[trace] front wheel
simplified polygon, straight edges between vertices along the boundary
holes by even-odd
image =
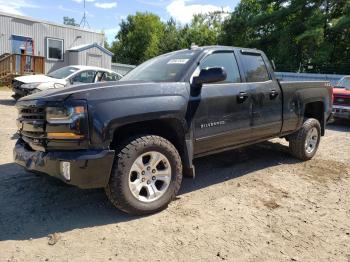
[[[299,159],[304,161],[309,160],[315,155],[319,145],[321,136],[321,129],[319,121],[317,119],[309,118],[304,122],[302,127],[295,133],[289,137],[289,144],[290,150],[292,155]]]
[[[109,183],[105,190],[108,197],[112,204],[123,211],[131,214],[138,215],[148,214],[159,211],[167,207],[167,206],[176,195],[180,187],[182,179],[182,166],[181,159],[174,145],[164,138],[157,136],[142,136],[126,141],[122,147],[118,150],[111,174]]]

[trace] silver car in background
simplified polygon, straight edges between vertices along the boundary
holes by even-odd
[[[58,88],[81,84],[88,84],[100,82],[113,81],[119,81],[122,77],[121,75],[113,71],[106,69],[97,67],[87,66],[74,65],[61,68],[46,75],[32,75],[16,77],[12,82],[12,88],[14,93],[12,97],[16,100],[22,97],[38,92],[52,88]]]

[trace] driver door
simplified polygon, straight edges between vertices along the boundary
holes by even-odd
[[[251,135],[251,106],[250,87],[241,81],[241,76],[233,50],[232,52],[225,52],[213,53],[202,60],[197,71],[199,72],[201,69],[213,67],[223,67],[227,74],[227,79],[223,82],[208,84],[204,84],[200,95],[192,101],[194,116],[194,153],[198,155],[214,150],[219,150],[237,144],[243,143],[249,140]]]

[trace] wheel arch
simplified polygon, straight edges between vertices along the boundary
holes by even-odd
[[[110,145],[110,149],[116,149],[119,144],[124,140],[130,137],[141,135],[157,135],[162,137],[170,141],[175,147],[178,151],[182,159],[185,170],[192,168],[192,148],[188,148],[189,146],[186,137],[188,137],[190,132],[187,126],[185,121],[174,117],[168,118],[162,118],[151,120],[145,120],[145,121],[129,123],[119,126],[113,130],[112,139]]]
[[[309,102],[305,104],[304,111],[304,118],[313,118],[317,119],[320,123],[321,127],[321,135],[323,136],[325,133],[325,116],[324,118],[325,111],[325,107],[323,102],[321,101],[312,101],[314,102]]]

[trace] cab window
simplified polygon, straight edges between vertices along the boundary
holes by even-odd
[[[244,68],[247,82],[264,82],[270,80],[269,74],[266,67],[265,63],[261,55],[259,54],[253,55],[244,54],[242,57],[243,66]]]
[[[237,83],[241,82],[241,79],[238,66],[234,55],[232,52],[225,52],[223,53],[214,53],[205,58],[200,64],[199,69],[201,70],[206,68],[219,67],[223,67],[225,70],[227,74],[227,79],[220,83]]]

